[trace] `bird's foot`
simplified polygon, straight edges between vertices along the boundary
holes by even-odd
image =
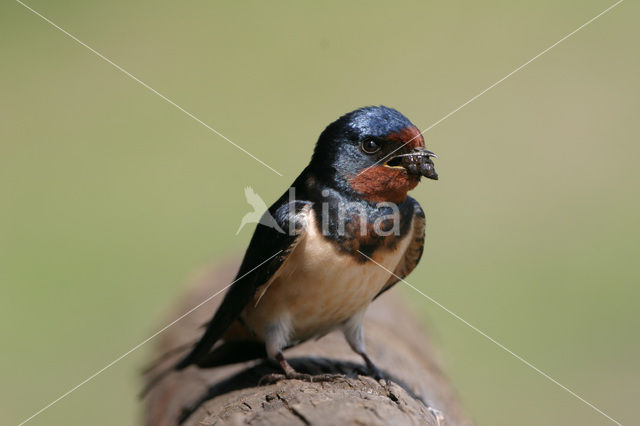
[[[388,395],[392,396],[396,396],[395,395],[392,389],[392,381],[389,379],[381,375],[375,375],[373,376],[380,386],[386,391]]]
[[[382,372],[370,359],[364,352],[361,354],[364,359],[366,363],[366,367],[365,374],[366,374],[373,378],[382,386],[388,391],[391,384],[391,382]]]
[[[276,373],[270,373],[272,374],[268,374],[261,377],[258,382],[258,386],[260,386],[274,384],[282,380],[286,380],[286,376],[284,374]]]
[[[362,376],[368,377],[372,379],[376,382],[389,394],[393,393],[391,389],[392,381],[379,369],[372,363],[369,365],[356,368],[356,373]]]
[[[342,381],[346,381],[346,377],[341,374],[318,374],[314,375],[297,372],[286,360],[281,352],[276,354],[275,358],[279,363],[284,373],[274,373],[263,376],[259,381],[259,385],[268,384],[273,384],[285,379],[306,381],[307,382],[326,382],[342,380]]]
[[[268,374],[262,377],[259,381],[259,386],[263,385],[274,384],[283,380],[299,380],[312,383],[338,381],[345,381],[346,377],[341,374],[318,374],[314,375],[293,371],[285,374],[275,373]]]
[[[392,383],[390,379],[383,374],[381,370],[380,370],[374,366],[373,368],[368,368],[365,374],[372,378],[379,384],[388,392],[392,392],[391,391],[390,387]]]
[[[369,366],[368,371],[369,369],[369,375],[382,384],[384,383],[388,383],[389,381],[384,375],[381,370],[380,370],[375,366]]]

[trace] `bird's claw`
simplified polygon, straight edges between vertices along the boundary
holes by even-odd
[[[268,374],[261,377],[258,382],[258,386],[262,386],[265,385],[274,384],[278,382],[287,378],[284,374],[274,373],[270,373],[272,374]]]

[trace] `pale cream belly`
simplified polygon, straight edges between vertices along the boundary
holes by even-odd
[[[264,339],[268,328],[277,323],[289,329],[288,337],[292,342],[324,334],[367,307],[389,279],[391,273],[372,262],[358,263],[351,255],[340,253],[333,244],[320,235],[314,223],[309,223],[306,233],[280,269],[276,277],[263,292],[259,291],[253,301],[244,311],[243,317],[249,327],[259,338]],[[395,246],[394,250],[376,251],[371,257],[392,272],[404,254],[412,234],[410,229],[406,237]]]

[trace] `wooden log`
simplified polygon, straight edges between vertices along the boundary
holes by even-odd
[[[386,387],[366,375],[361,358],[352,352],[341,335],[334,332],[316,341],[307,342],[286,351],[285,355],[297,370],[308,373],[338,373],[346,375],[346,379],[328,382],[310,383],[297,380],[284,380],[274,384],[258,386],[259,379],[268,373],[279,372],[277,367],[266,361],[258,360],[209,369],[190,367],[183,371],[172,373],[151,388],[145,400],[146,404],[144,423],[149,426],[197,426],[228,424],[235,425],[387,425],[469,425],[468,421],[450,384],[439,368],[425,331],[392,290],[386,293],[373,303],[366,315],[365,330],[368,354],[391,381]],[[202,324],[209,320],[222,298],[222,294],[203,305],[168,329],[162,336],[155,352],[157,357],[175,348],[175,352],[146,374],[146,380],[151,380],[158,372],[180,358],[203,331]],[[201,273],[168,321],[173,320],[222,289],[232,281],[237,267],[237,262],[220,267],[212,267]]]

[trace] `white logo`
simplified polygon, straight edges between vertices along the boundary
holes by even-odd
[[[400,213],[399,208],[396,204],[389,202],[380,202],[375,205],[380,213],[370,218],[366,206],[360,202],[345,202],[334,207],[332,224],[335,228],[332,232],[342,236],[346,235],[346,228],[348,224],[363,236],[372,231],[367,221],[373,220],[373,231],[376,236],[400,235]],[[241,223],[236,233],[237,236],[244,226],[248,224],[260,224],[284,234],[286,233],[270,213],[265,201],[248,185],[245,189],[246,202],[254,209],[242,218]],[[297,235],[297,221],[295,187],[289,188],[288,218],[284,221],[288,224],[289,236]],[[329,202],[324,201],[320,203],[322,214],[322,235],[332,235],[329,229],[331,215]],[[322,190],[322,197],[329,197],[329,190]]]
[[[286,233],[281,228],[273,217],[269,212],[266,204],[262,198],[249,186],[245,188],[245,195],[247,203],[253,208],[253,211],[248,213],[242,218],[241,223],[236,233],[236,236],[246,224],[251,224],[258,223],[276,230],[281,233]]]

